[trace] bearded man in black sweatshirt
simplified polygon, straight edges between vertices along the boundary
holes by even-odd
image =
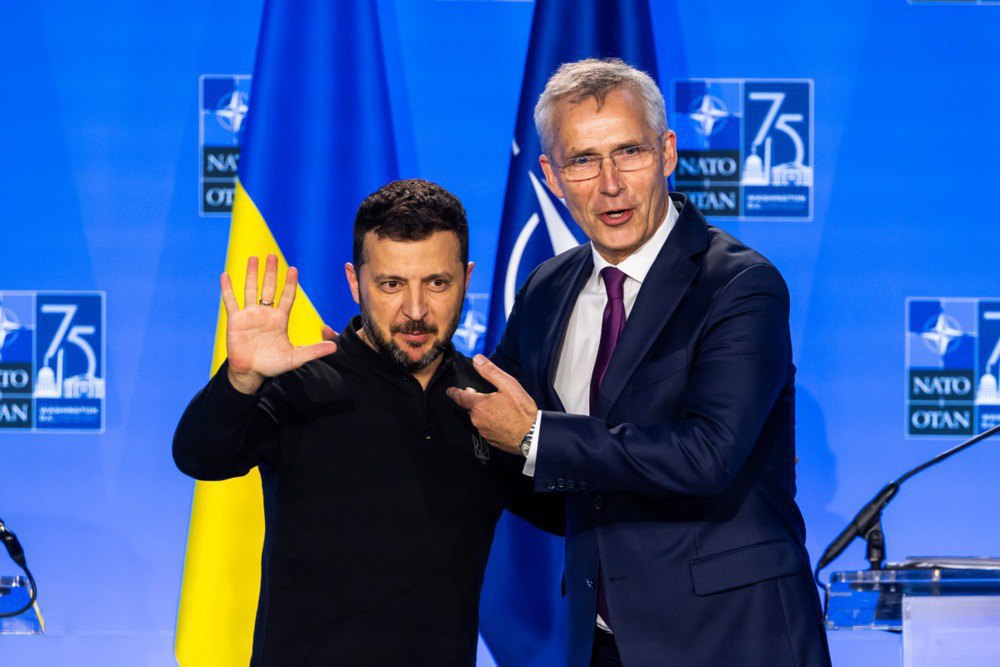
[[[286,328],[297,285],[297,270],[289,268],[281,294],[277,298],[277,257],[268,256],[258,297],[258,259],[249,257],[243,307],[238,303],[228,274],[220,278],[227,317],[227,361],[188,406],[176,430],[172,453],[179,470],[202,481],[241,476],[258,466],[262,477],[266,527],[251,665],[475,665],[477,643],[479,594],[496,522],[505,507],[554,532],[562,531],[561,503],[536,504],[520,458],[491,448],[476,433],[466,413],[444,394],[448,386],[493,391],[449,341],[457,327],[473,263],[468,261],[468,230],[464,208],[452,194],[424,180],[393,181],[363,201],[355,221],[353,263],[345,265],[348,283],[360,311],[338,339],[296,349],[289,341]]]

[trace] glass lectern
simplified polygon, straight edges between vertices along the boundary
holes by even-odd
[[[902,563],[887,565],[885,569],[833,573],[827,588],[826,627],[831,630],[883,630],[903,633],[903,667],[945,667],[951,665],[997,665],[1000,654],[1000,558],[912,558]]]
[[[28,582],[24,577],[0,576],[0,614],[15,611],[23,607],[30,598],[30,590]],[[9,634],[41,634],[44,630],[44,622],[36,601],[27,611],[16,616],[10,617],[0,617],[0,635]]]

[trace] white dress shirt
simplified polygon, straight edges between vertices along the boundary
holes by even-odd
[[[590,415],[590,385],[601,336],[603,313],[608,300],[605,286],[599,272],[611,264],[591,246],[594,268],[578,296],[568,324],[557,361],[553,384],[566,412],[570,414]],[[632,254],[615,266],[627,275],[624,285],[624,304],[626,315],[626,323],[646,275],[659,254],[675,224],[679,214],[672,202],[664,221],[650,238]],[[533,476],[542,429],[542,412],[538,411],[535,422],[532,440],[523,472],[526,476]]]
[[[608,301],[606,288],[600,273],[604,267],[613,266],[591,246],[594,268],[578,296],[568,324],[556,365],[553,384],[567,414],[590,415],[590,392],[591,380],[600,342],[603,320],[603,312]],[[677,209],[671,201],[664,221],[649,239],[632,254],[615,266],[627,275],[623,287],[626,323],[646,275],[663,247],[679,216]],[[532,439],[523,471],[525,475],[533,477],[542,430],[542,411],[538,411],[534,425]],[[597,628],[610,633],[611,629],[599,613],[595,620]]]

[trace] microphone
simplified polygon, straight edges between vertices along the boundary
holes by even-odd
[[[0,540],[4,545],[11,559],[22,568],[26,567],[26,561],[23,549],[17,537],[5,524],[0,518]]]
[[[27,611],[33,606],[37,598],[37,590],[34,578],[27,565],[23,548],[15,534],[6,526],[2,519],[0,519],[0,540],[4,545],[10,557],[24,572],[27,577],[30,588],[29,599],[25,605],[18,609],[10,612],[0,612],[0,618],[6,618],[18,616]]]
[[[820,571],[841,554],[855,537],[863,536],[867,543],[867,556],[872,570],[882,569],[885,556],[885,541],[881,523],[881,512],[897,494],[901,485],[916,474],[999,432],[1000,424],[991,428],[915,467],[881,489],[855,516],[848,525],[829,545],[818,562],[814,575],[817,585],[824,587],[820,581]]]
[[[866,536],[880,521],[881,511],[897,494],[899,487],[898,482],[891,482],[882,488],[871,501],[866,504],[836,538],[831,543],[824,552],[817,565],[817,573],[838,557],[857,536]],[[878,569],[874,562],[871,569]],[[880,524],[877,529],[881,531]]]

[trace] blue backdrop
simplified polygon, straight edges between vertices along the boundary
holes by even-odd
[[[19,534],[39,582],[48,633],[42,637],[0,637],[0,660],[6,665],[166,665],[172,662],[172,640],[193,483],[175,471],[168,450],[173,427],[187,400],[207,378],[218,305],[217,276],[224,262],[228,220],[202,213],[202,123],[218,123],[219,100],[198,101],[204,75],[250,75],[262,5],[256,1],[81,3],[29,1],[5,5],[0,20],[0,309],[52,339],[51,313],[39,310],[51,292],[104,292],[106,317],[83,295],[55,297],[57,304],[81,304],[76,337],[94,347],[100,388],[91,382],[73,405],[98,404],[104,432],[85,421],[63,433],[41,423],[33,432],[12,419],[0,424],[0,516]],[[964,417],[981,425],[997,417],[987,394],[911,395],[914,378],[941,368],[980,387],[999,333],[986,298],[998,297],[1000,106],[1000,5],[876,0],[806,3],[789,0],[662,1],[651,2],[660,78],[675,125],[700,121],[735,89],[718,83],[811,81],[812,104],[788,124],[806,136],[812,220],[720,219],[719,224],[768,256],[783,272],[791,288],[793,341],[799,373],[799,494],[814,558],[857,509],[887,480],[959,439]],[[383,0],[379,5],[400,174],[436,180],[459,195],[470,213],[475,270],[469,307],[485,316],[531,18],[531,2]],[[999,555],[1000,498],[993,479],[1000,465],[997,443],[986,443],[907,485],[884,519],[890,559],[922,554]],[[890,635],[831,637],[838,665],[885,665],[898,658],[898,640]],[[698,84],[710,104],[674,108],[674,93]],[[66,373],[86,374],[87,356],[79,345],[65,352]],[[835,567],[862,567],[862,549],[855,545]],[[340,286],[344,257],[330,257],[329,279]],[[727,122],[749,124],[756,116],[745,97],[746,113]],[[14,340],[0,362],[19,363]],[[3,386],[3,401],[17,401],[16,387]],[[14,574],[16,566],[0,557],[0,574]]]

